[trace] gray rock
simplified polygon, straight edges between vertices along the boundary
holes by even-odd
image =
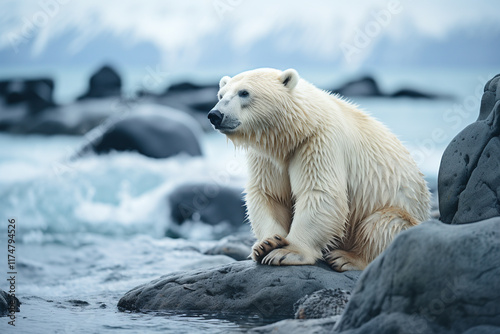
[[[119,309],[135,311],[146,310],[155,310],[217,312],[242,313],[249,317],[263,319],[282,319],[293,316],[293,304],[299,299],[305,295],[324,288],[338,288],[351,291],[358,277],[360,272],[351,272],[339,273],[332,271],[327,265],[322,262],[314,266],[285,266],[281,267],[260,265],[250,261],[239,261],[211,269],[197,270],[188,272],[171,274],[135,288],[125,294],[120,300],[118,304]]]
[[[335,93],[345,96],[379,97],[384,95],[381,91],[376,80],[370,76],[363,77],[346,83],[340,87],[332,90]]]
[[[304,334],[302,333],[313,334],[323,334],[332,333],[336,324],[339,321],[340,317],[339,315],[320,319],[309,319],[305,320],[289,319],[284,320],[268,325],[255,328],[247,332],[256,334],[261,333],[286,334],[297,333]]]
[[[453,226],[436,221],[425,222],[400,234],[386,251],[369,265],[361,276],[337,328],[341,333],[414,333],[482,333],[489,325],[497,331],[500,326],[500,217],[476,223]]]
[[[112,118],[104,124],[92,130],[86,137],[92,139],[83,147],[78,155],[82,155],[90,151],[100,154],[104,154],[113,151],[135,151],[146,156],[154,158],[167,158],[182,153],[194,156],[202,155],[201,146],[198,138],[201,130],[194,119],[182,112],[166,107],[146,105],[139,105],[134,108],[134,112]]]
[[[0,93],[0,96],[4,95],[4,99],[7,106],[22,104],[25,106],[29,114],[36,114],[48,108],[54,107],[55,103],[53,100],[54,82],[52,78],[37,78],[28,80],[20,79],[15,79],[3,81],[0,86],[3,86]]]
[[[441,221],[450,224],[460,224],[474,222],[493,217],[500,216],[500,142],[499,138],[500,132],[500,93],[500,74],[489,81],[485,87],[485,92],[482,99],[480,113],[476,122],[468,126],[455,137],[444,152],[440,165],[438,186]]]
[[[20,312],[20,306],[21,302],[16,298],[18,297],[13,297],[9,294],[6,292],[2,290],[0,290],[0,316],[6,316],[8,315],[10,310],[9,309],[14,302],[15,308],[15,312]]]
[[[168,199],[170,205],[172,221],[180,225],[187,220],[192,220],[195,215],[197,220],[200,220],[211,225],[215,225],[225,221],[230,223],[231,225],[239,227],[244,224],[245,218],[245,205],[243,197],[243,189],[240,188],[221,186],[215,183],[195,183],[191,184],[183,184],[173,190]]]
[[[325,318],[342,314],[350,298],[350,292],[337,288],[335,289],[325,289],[319,290],[310,295],[304,296],[294,304],[295,317],[297,319],[316,319]]]
[[[217,102],[217,94],[219,87],[218,82],[206,85],[201,85],[190,82],[180,82],[169,87],[165,92],[158,94],[150,92],[139,92],[139,95],[146,99],[156,103],[168,106],[185,112],[197,120],[205,131],[213,131],[213,127],[207,120],[207,114]]]
[[[230,257],[238,261],[247,260],[252,250],[252,246],[257,240],[250,234],[245,234],[243,235],[231,235],[226,237],[222,239],[214,246],[206,251],[204,254],[211,255],[225,255]]]
[[[500,334],[500,327],[488,326],[477,326],[470,329],[463,333],[464,334]]]
[[[386,93],[382,91],[374,77],[368,75],[358,79],[352,80],[337,88],[332,89],[333,92],[348,97],[374,97],[397,98],[412,98],[427,99],[450,98],[450,96],[444,95],[440,95],[428,92],[425,92],[410,88],[402,88],[392,93]]]
[[[121,108],[121,101],[117,98],[103,98],[101,99],[89,99],[59,106],[50,107],[35,113],[28,113],[24,108],[22,103],[6,107],[5,112],[0,112],[0,131],[23,134],[35,134],[54,135],[59,134],[82,135],[103,122],[108,117],[112,115],[124,112],[128,107]]]
[[[89,85],[86,93],[85,93],[77,99],[80,100],[91,98],[98,98],[119,96],[121,95],[122,81],[120,76],[116,70],[112,67],[108,65],[104,65],[91,76],[89,81]]]

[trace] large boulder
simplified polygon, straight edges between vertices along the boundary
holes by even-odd
[[[171,238],[202,239],[219,239],[235,233],[250,232],[250,225],[245,222],[245,206],[243,196],[243,189],[237,187],[223,186],[216,183],[189,183],[180,185],[171,192],[168,197],[168,201],[170,210],[170,223],[165,233],[165,235]],[[236,253],[231,254],[238,257],[246,247],[242,243],[242,247],[232,248]],[[229,253],[224,255],[229,255],[233,251],[226,249]],[[218,250],[224,252],[224,246]],[[250,251],[245,256],[246,259]]]
[[[261,265],[251,261],[241,261],[209,269],[205,269],[167,275],[146,284],[137,287],[128,292],[120,299],[118,306],[120,310],[142,311],[146,310],[195,311],[212,313],[216,312],[244,314],[250,318],[269,319],[282,319],[288,317],[293,317],[293,306],[295,302],[305,295],[324,288],[338,288],[351,291],[358,277],[359,272],[350,272],[340,273],[332,271],[326,264],[322,263],[312,266],[285,266],[281,267]]]
[[[197,157],[202,154],[201,146],[198,138],[201,131],[196,122],[187,115],[181,112],[166,107],[141,105],[137,107],[136,112],[120,115],[93,130],[86,137],[91,139],[82,149],[78,155],[82,155],[86,152],[92,151],[98,154],[103,154],[113,151],[135,151],[146,156],[154,158],[167,158],[182,153]]]
[[[93,98],[113,97],[117,97],[121,96],[122,82],[121,78],[117,71],[109,65],[105,65],[98,70],[90,77],[89,84],[87,91],[83,95],[78,98],[78,100]]]
[[[468,224],[453,226],[436,221],[428,221],[401,233],[383,254],[372,262],[365,270],[361,276],[337,328],[341,333],[465,333],[478,333],[482,327],[500,331],[500,216],[474,224]]]
[[[455,137],[444,152],[441,162],[438,179],[439,205],[441,216],[440,220],[449,224],[463,224],[482,220],[500,215],[500,96],[499,74],[486,83],[481,103],[480,113],[476,122],[468,126]]]
[[[187,220],[195,219],[200,220],[211,225],[215,225],[225,221],[230,223],[230,225],[239,227],[245,222],[245,205],[243,195],[243,189],[234,187],[221,186],[214,183],[194,183],[192,184],[183,184],[173,190],[168,199],[171,210],[171,217],[172,221],[178,224],[182,224]]]

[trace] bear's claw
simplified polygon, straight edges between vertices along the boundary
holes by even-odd
[[[259,263],[261,263],[264,258],[272,251],[279,248],[289,245],[288,241],[284,238],[276,234],[274,237],[268,238],[261,242],[254,245],[252,255],[253,260]]]
[[[315,262],[314,258],[310,258],[305,255],[290,249],[287,247],[283,248],[275,249],[265,256],[261,263],[263,264],[270,265],[280,266],[285,265],[305,265],[314,264]]]

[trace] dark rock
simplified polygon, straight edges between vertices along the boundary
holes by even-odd
[[[217,103],[218,84],[214,84],[202,85],[189,82],[182,82],[171,86],[165,92],[158,94],[147,92],[139,92],[138,95],[149,101],[174,108],[185,112],[197,120],[202,128],[206,131],[212,131],[213,129],[209,121],[207,123],[206,115],[211,108]]]
[[[79,97],[78,100],[93,98],[113,97],[117,97],[121,96],[122,81],[120,76],[117,71],[110,66],[109,65],[105,65],[95,72],[91,77],[89,81],[89,86],[86,93]]]
[[[185,184],[178,187],[170,194],[168,199],[171,210],[171,217],[174,222],[180,225],[187,220],[199,220],[211,225],[215,225],[225,221],[234,226],[241,226],[245,220],[245,212],[243,194],[243,189],[223,186],[213,183],[204,183],[200,184]]]
[[[198,138],[197,127],[196,122],[187,115],[177,111],[166,108],[160,108],[165,112],[132,113],[115,118],[104,125],[97,128],[87,137],[94,138],[80,151],[79,156],[90,150],[99,154],[107,153],[111,151],[135,151],[146,156],[154,158],[167,158],[178,154],[183,153],[193,156],[198,156],[202,154],[201,148]]]
[[[0,290],[0,316],[4,316],[8,315],[10,311],[10,308],[14,303],[15,307],[15,312],[20,312],[20,306],[21,302],[15,296],[13,297],[9,294],[6,292],[2,290]]]
[[[460,224],[473,222],[493,217],[500,216],[500,124],[500,94],[500,74],[489,81],[485,87],[485,92],[482,99],[480,113],[477,121],[468,126],[455,137],[444,152],[441,162],[438,179],[439,207],[442,221],[449,224]]]
[[[365,269],[340,320],[337,330],[343,333],[462,333],[480,327],[500,327],[500,218],[497,217],[474,224],[452,226],[436,221],[428,221],[401,233],[386,250]]]
[[[10,80],[0,80],[0,97],[4,97],[7,93],[10,82]]]
[[[312,294],[303,297],[295,303],[294,307],[295,315],[295,319],[318,319],[341,315],[345,308],[350,298],[350,292],[336,288],[337,289],[325,289],[317,291]]]
[[[52,78],[36,78],[32,79],[21,79],[7,80],[0,83],[0,96],[3,96],[7,107],[24,103],[26,109],[29,114],[36,114],[44,110],[55,106],[56,105],[53,100],[54,82]]]
[[[305,295],[324,288],[339,288],[350,291],[358,278],[360,272],[350,272],[340,273],[332,271],[326,264],[320,263],[314,266],[285,266],[281,267],[260,265],[249,260],[236,262],[214,268],[167,275],[151,282],[137,287],[127,293],[120,300],[118,304],[119,309],[132,311],[151,310],[189,311],[238,313],[262,319],[281,319],[293,316],[293,304],[299,299]]]
[[[269,325],[253,328],[247,332],[255,334],[261,333],[286,334],[297,333],[301,334],[305,333],[310,334],[329,334],[333,332],[336,324],[339,320],[341,316],[333,316],[328,318],[316,319],[309,319],[305,320],[289,319],[283,320]]]
[[[335,93],[345,96],[350,96],[373,97],[379,97],[383,95],[376,81],[372,76],[366,76],[359,79],[353,80],[346,83],[340,87],[332,90]]]
[[[156,97],[157,102],[178,109],[189,112],[201,112],[206,118],[206,114],[217,102],[217,93],[219,88],[218,84],[201,85],[188,82],[182,82],[170,86],[164,93],[160,94],[143,93],[143,95]]]
[[[201,85],[190,82],[180,82],[167,87],[169,88],[165,91],[164,96],[173,95],[182,92],[190,92],[202,89],[217,89],[218,91],[218,84]]]
[[[224,238],[219,241],[216,245],[204,252],[204,254],[209,255],[225,255],[230,257],[238,261],[247,260],[252,251],[252,247],[256,240],[251,234],[246,234],[242,235],[231,235]]]
[[[396,98],[403,97],[411,98],[430,99],[435,99],[443,97],[435,94],[423,92],[408,88],[404,88],[404,89],[397,90],[397,91],[391,94],[390,93],[390,97]]]
[[[74,299],[66,301],[71,304],[73,306],[88,306],[90,305],[87,301],[81,300]]]
[[[365,76],[358,79],[352,80],[337,88],[332,90],[332,92],[349,97],[375,97],[398,98],[404,97],[409,98],[432,99],[450,98],[450,96],[434,94],[432,93],[424,92],[409,88],[403,88],[391,93],[386,93],[382,91],[374,77],[370,76]]]
[[[107,99],[91,100],[86,100],[62,106],[58,106],[44,110],[35,114],[30,113],[20,105],[8,106],[8,112],[0,113],[0,130],[12,133],[27,134],[39,134],[52,135],[57,134],[80,135],[84,134],[101,123],[109,116],[125,110],[117,107],[118,98],[108,98]]]

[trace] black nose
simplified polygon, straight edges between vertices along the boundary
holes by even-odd
[[[223,118],[223,114],[221,114],[219,110],[213,109],[215,110],[211,110],[208,114],[208,117],[210,121],[215,127],[215,128],[219,128],[221,123],[222,123]]]

